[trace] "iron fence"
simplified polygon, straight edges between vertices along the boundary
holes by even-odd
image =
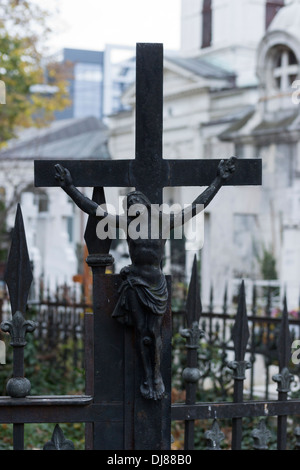
[[[181,374],[184,384],[179,391],[175,376],[173,384],[174,398],[170,411],[173,425],[174,449],[181,439],[177,437],[180,430],[182,437],[182,445],[186,451],[204,447],[211,450],[226,448],[237,450],[243,448],[246,433],[251,447],[262,450],[267,448],[288,449],[300,447],[300,427],[296,419],[300,412],[300,400],[291,388],[299,371],[299,366],[291,361],[292,342],[298,338],[300,326],[299,317],[289,319],[285,297],[282,302],[282,313],[276,318],[272,318],[270,296],[264,316],[257,315],[255,296],[249,317],[247,313],[245,286],[241,283],[236,310],[228,312],[228,305],[224,301],[223,312],[216,314],[211,306],[210,311],[202,312],[197,264],[195,260],[187,297],[185,313],[174,315],[173,364]],[[110,420],[112,408],[114,414],[119,407],[122,415],[122,408],[118,402],[112,404],[93,402],[93,314],[86,305],[74,302],[48,296],[38,304],[28,303],[28,295],[32,279],[21,212],[18,207],[6,277],[11,305],[12,315],[1,323],[2,331],[10,335],[13,353],[12,376],[7,383],[6,396],[0,397],[0,424],[12,422],[14,449],[24,449],[24,425],[28,423],[54,423],[53,437],[42,447],[47,450],[72,449],[76,447],[64,435],[59,423],[85,423],[86,449],[93,449],[92,424]],[[25,376],[24,349],[26,345],[25,334],[30,333],[42,340],[44,352],[51,351],[58,340],[65,341],[71,337],[74,344],[83,338],[86,387],[84,393],[69,395],[30,395],[30,381]],[[257,355],[263,356],[266,367],[266,384],[270,383],[270,375],[277,386],[276,397],[271,398],[269,387],[265,389],[263,396],[258,396],[254,386]],[[26,305],[36,310],[35,318],[26,319],[28,312]],[[208,392],[213,388],[220,393],[212,399]],[[179,343],[179,334],[182,339],[181,352],[175,348]],[[255,422],[249,437],[249,420]],[[271,433],[276,428],[276,444]],[[200,430],[202,444],[197,441]],[[271,367],[277,368],[271,374]],[[54,357],[55,366],[58,360]]]
[[[292,446],[299,449],[299,427],[297,423],[297,416],[300,410],[300,400],[292,395],[292,384],[295,378],[291,371],[298,374],[299,370],[298,364],[292,364],[292,344],[295,337],[295,330],[299,330],[299,319],[289,321],[286,301],[284,297],[281,318],[272,318],[268,315],[261,317],[256,316],[255,301],[253,305],[253,316],[247,317],[247,311],[244,281],[241,284],[236,315],[221,314],[213,315],[211,311],[202,316],[196,266],[195,262],[187,299],[186,318],[186,328],[181,328],[181,334],[186,340],[186,366],[183,370],[183,377],[185,381],[186,395],[185,403],[175,403],[172,407],[172,420],[185,422],[184,449],[190,450],[195,448],[195,432],[198,427],[205,428],[207,421],[212,423],[211,428],[206,430],[204,437],[207,442],[207,449],[220,450],[225,436],[218,424],[224,420],[231,420],[231,435],[227,447],[237,451],[243,448],[243,423],[248,419],[260,418],[256,427],[251,431],[252,445],[254,449],[266,450],[272,435],[266,424],[271,417],[276,417],[277,423],[276,449],[282,450]],[[253,383],[253,370],[257,353],[264,355],[266,366],[266,379],[269,385],[269,368],[273,363],[278,369],[271,378],[277,385],[277,399],[269,399],[269,387],[266,386],[264,400],[254,397],[255,391],[253,387],[246,394],[244,385],[248,369],[250,372],[250,383]],[[197,402],[198,382],[212,376],[219,381],[221,392],[221,399],[215,402]],[[295,419],[293,436],[294,440],[288,444],[288,417]],[[213,349],[218,352],[218,367],[213,371],[214,359],[212,355]],[[230,322],[230,334],[226,337],[228,330],[228,322]],[[225,369],[227,381],[223,381]],[[199,341],[200,337],[204,343],[204,347]],[[202,360],[205,366],[199,367]]]
[[[88,306],[81,303],[62,303],[58,301],[43,300],[30,306],[36,326],[34,333],[34,337],[37,341],[39,354],[44,355],[48,355],[52,353],[51,361],[58,363],[61,370],[66,370],[70,361],[73,368],[84,368],[84,316]]]
[[[245,388],[245,394],[251,399],[259,397],[266,399],[275,395],[271,378],[273,372],[278,366],[277,346],[282,316],[282,309],[279,309],[277,295],[276,302],[272,302],[272,287],[268,286],[264,300],[260,297],[260,307],[258,312],[256,290],[254,286],[252,297],[252,301],[249,305],[247,318],[249,327],[249,338],[246,349],[246,355],[251,364],[250,371],[246,373]],[[227,367],[228,362],[233,356],[234,347],[232,339],[232,331],[235,319],[237,307],[227,302],[227,295],[225,290],[223,307],[221,311],[214,309],[213,295],[208,310],[201,312],[199,326],[203,332],[203,339],[199,342],[198,364],[201,374],[198,384],[200,389],[205,389],[205,381],[210,382],[211,386],[219,395],[225,399],[231,386],[232,376]],[[300,310],[288,312],[290,334],[292,343],[300,339]],[[173,319],[175,338],[176,334],[185,324],[185,310],[180,310],[173,313]],[[290,367],[295,377],[294,392],[298,390],[300,369],[298,364],[291,363]],[[184,349],[183,341],[177,333],[175,353],[175,360]],[[177,375],[179,382],[181,369],[177,359],[178,368]]]

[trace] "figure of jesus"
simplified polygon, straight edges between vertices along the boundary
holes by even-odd
[[[162,271],[161,267],[165,244],[168,237],[166,230],[170,231],[191,219],[199,213],[199,207],[204,210],[235,170],[235,156],[227,160],[222,160],[219,165],[216,177],[209,187],[198,196],[191,205],[176,214],[165,214],[159,210],[153,210],[151,203],[144,194],[135,190],[127,195],[127,209],[122,215],[111,215],[95,202],[85,196],[74,186],[70,172],[59,164],[55,165],[55,176],[61,187],[73,200],[78,207],[89,215],[102,219],[105,217],[107,222],[125,231],[131,260],[131,264],[121,270],[122,283],[120,288],[118,300],[112,316],[124,324],[134,326],[136,330],[137,342],[142,363],[144,375],[141,381],[140,390],[143,397],[147,399],[158,400],[162,399],[165,393],[165,388],[160,368],[162,345],[162,321],[167,308],[168,292],[165,276]],[[131,236],[130,225],[138,218],[141,237]],[[159,226],[159,236],[151,237],[153,225]],[[169,218],[168,223],[164,223],[165,217]]]

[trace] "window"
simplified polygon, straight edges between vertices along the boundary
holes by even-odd
[[[267,29],[279,10],[284,6],[284,0],[275,0],[271,1],[267,1],[266,4],[266,29]]]
[[[202,21],[202,48],[205,48],[211,46],[212,36],[212,1],[210,0],[203,0]]]
[[[274,87],[281,91],[286,92],[297,78],[299,70],[299,67],[296,56],[292,50],[285,46],[281,46],[276,49],[274,54],[273,65],[273,77]]]
[[[261,236],[259,226],[258,219],[255,214],[241,214],[233,214],[233,239],[234,253],[233,268],[235,277],[246,277],[253,279],[258,274],[257,269],[258,269],[257,262],[257,255],[259,252],[259,241]]]
[[[69,241],[71,244],[74,240],[74,221],[73,217],[68,217],[66,218],[67,226],[67,231],[69,239]]]
[[[47,194],[42,192],[39,192],[34,194],[34,204],[38,207],[38,211],[39,213],[43,213],[48,212],[49,208],[49,199]]]
[[[102,73],[101,66],[96,64],[80,63],[75,64],[74,99],[74,118],[81,118],[89,116],[94,116],[101,119],[102,83]]]

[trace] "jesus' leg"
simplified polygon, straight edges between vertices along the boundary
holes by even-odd
[[[143,396],[148,399],[154,398],[153,370],[151,358],[152,340],[147,329],[147,312],[145,312],[145,307],[141,305],[135,291],[132,289],[128,289],[128,298],[131,311],[131,315],[134,323],[137,339],[136,343],[139,349],[144,375],[140,389]]]
[[[152,352],[153,374],[154,396],[153,398],[159,400],[163,398],[165,392],[165,388],[163,380],[161,373],[161,363],[162,345],[161,328],[163,316],[154,315],[152,314],[149,318],[149,325],[148,325],[151,336],[153,340]]]

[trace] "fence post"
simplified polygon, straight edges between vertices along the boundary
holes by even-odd
[[[251,351],[250,359],[252,366],[251,370],[250,387],[250,397],[251,401],[253,399],[254,379],[254,367],[256,359],[255,348],[256,348],[255,341],[255,334],[256,322],[255,322],[257,311],[257,298],[256,287],[254,283],[252,293],[252,317],[253,315],[251,334],[252,332],[251,343],[250,347]]]
[[[26,344],[25,336],[27,332],[33,332],[36,326],[35,322],[24,319],[28,296],[33,277],[32,276],[31,265],[28,253],[23,220],[20,205],[18,205],[16,215],[11,245],[5,276],[5,280],[8,287],[12,313],[12,320],[2,322],[1,327],[2,331],[7,332],[11,335],[11,341],[10,343],[13,348],[13,376],[7,383],[6,389],[9,396],[13,398],[25,398],[30,392],[31,386],[30,382],[24,375],[24,348]],[[23,450],[24,446],[24,424],[14,424],[13,429],[14,450]]]
[[[279,373],[272,377],[275,382],[277,382],[278,400],[283,402],[287,400],[291,384],[294,379],[294,377],[289,371],[288,367],[291,355],[291,339],[289,327],[287,305],[287,300],[285,295],[282,317],[281,326],[278,339],[277,352],[278,350]],[[277,425],[277,446],[278,450],[286,450],[287,428],[287,415],[282,415],[278,416]]]
[[[245,294],[245,288],[244,281],[242,281],[239,296],[239,301],[235,324],[233,328],[232,335],[234,346],[235,360],[230,362],[228,365],[233,371],[234,385],[234,403],[243,403],[243,388],[245,377],[245,370],[251,367],[251,363],[245,360],[245,356],[247,345],[249,338],[249,332],[247,316],[247,312]],[[233,418],[232,423],[232,450],[241,450],[242,434],[242,418]]]
[[[196,403],[196,397],[197,383],[200,377],[200,372],[197,367],[198,363],[198,356],[197,352],[199,347],[199,340],[204,335],[203,331],[199,329],[199,322],[202,309],[200,297],[197,267],[197,259],[195,255],[186,305],[186,320],[187,328],[180,330],[180,335],[187,339],[187,367],[183,371],[183,378],[186,384],[186,405],[192,405]],[[194,420],[185,420],[185,450],[192,450],[194,447]]]
[[[265,384],[266,388],[265,393],[265,399],[268,400],[269,398],[269,384],[270,378],[269,376],[270,360],[268,356],[266,359],[266,375]],[[268,286],[266,311],[265,313],[267,318],[269,319],[271,316],[271,291],[270,286]],[[270,324],[268,320],[267,324],[267,335],[266,342],[267,346],[269,346],[270,340]]]

